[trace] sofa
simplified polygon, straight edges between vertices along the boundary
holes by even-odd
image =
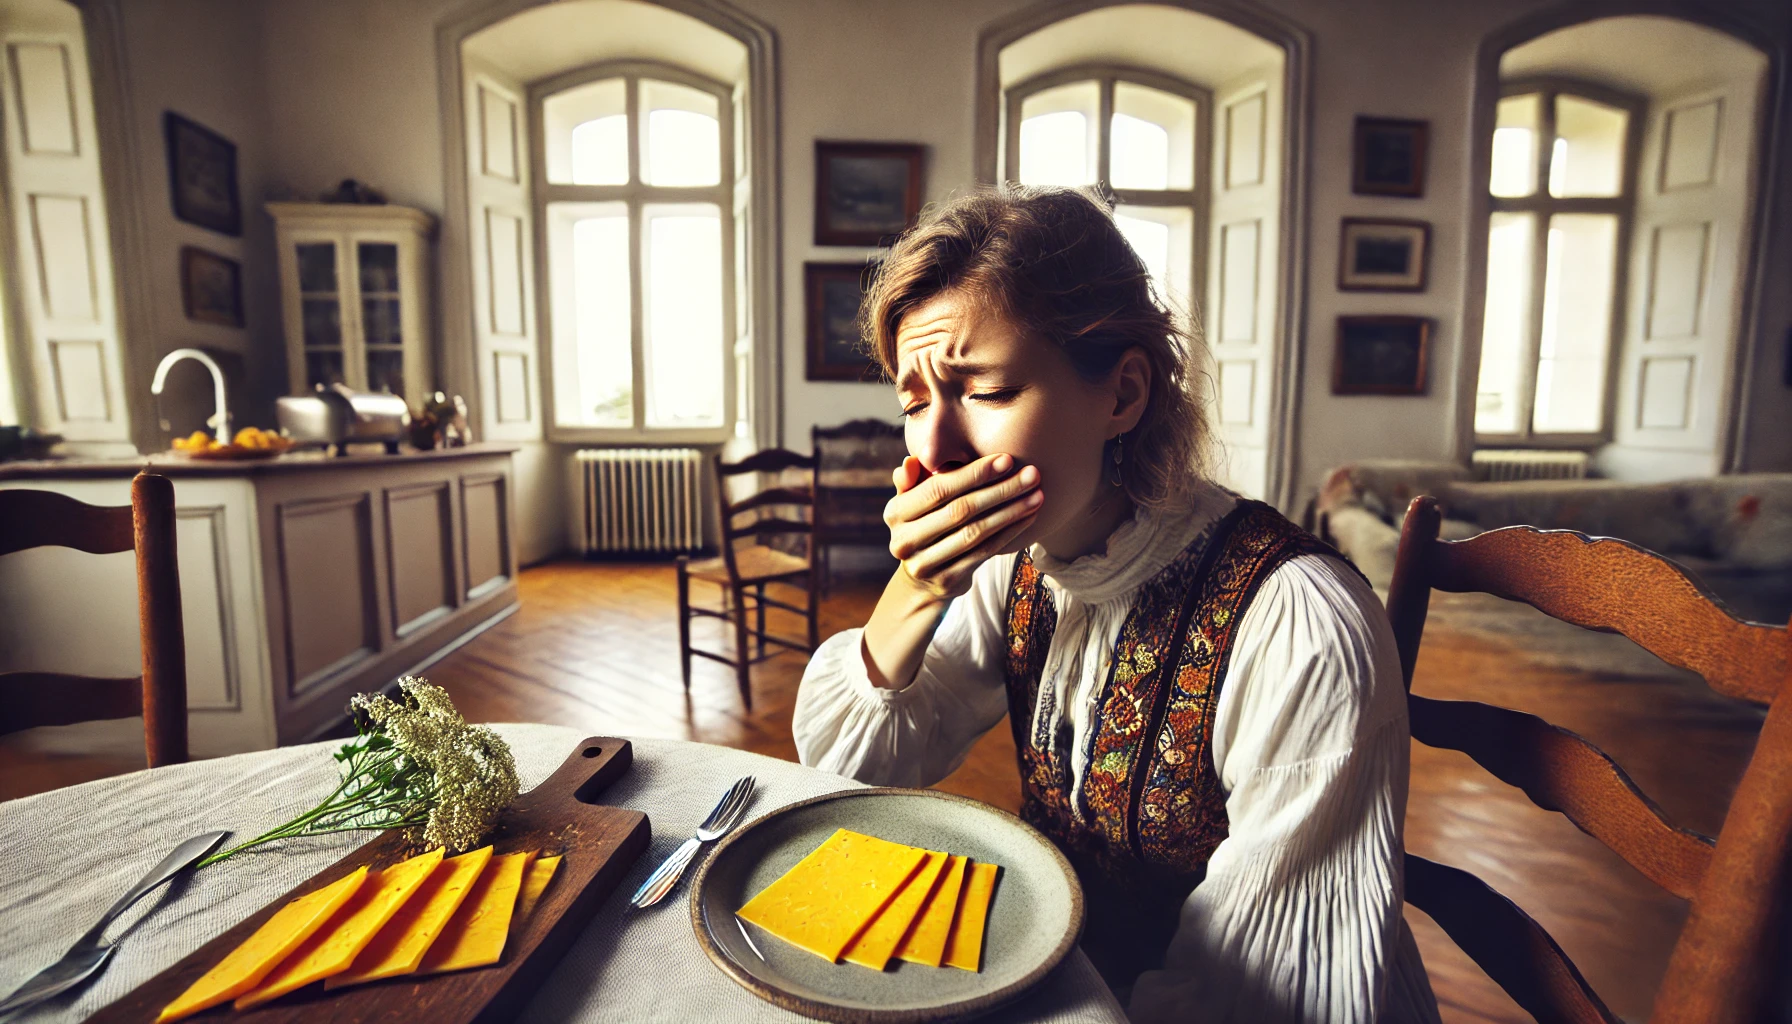
[[[1424,493],[1438,498],[1444,515],[1442,537],[1457,540],[1503,526],[1526,525],[1621,538],[1666,556],[1686,567],[1739,613],[1763,621],[1783,622],[1792,610],[1792,473],[1732,475],[1658,483],[1637,483],[1604,479],[1476,481],[1470,469],[1451,463],[1365,459],[1332,470],[1312,505],[1309,526],[1356,564],[1380,591],[1391,579],[1400,526],[1411,498]]]

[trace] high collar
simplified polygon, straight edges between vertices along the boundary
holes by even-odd
[[[1204,479],[1193,482],[1162,509],[1137,508],[1131,520],[1121,524],[1109,537],[1104,550],[1065,562],[1051,556],[1039,543],[1032,546],[1029,553],[1035,565],[1045,575],[1080,601],[1099,603],[1126,597],[1169,565],[1205,529],[1231,510],[1239,497]]]

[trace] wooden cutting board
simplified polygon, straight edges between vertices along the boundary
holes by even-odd
[[[524,927],[510,936],[500,962],[489,967],[437,975],[395,978],[325,994],[318,984],[242,1013],[225,1003],[189,1020],[258,1024],[298,1022],[424,1022],[448,1024],[513,1020],[647,846],[651,834],[647,817],[638,811],[599,805],[593,801],[632,764],[632,749],[627,739],[589,738],[580,743],[553,776],[512,803],[489,838],[497,854],[534,850],[565,857]],[[398,832],[387,831],[90,1018],[90,1022],[151,1023],[167,1005],[290,900],[330,884],[365,864],[378,870],[404,859],[410,852]],[[228,879],[230,860],[207,870]]]

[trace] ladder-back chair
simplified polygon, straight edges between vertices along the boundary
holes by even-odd
[[[719,455],[713,458],[720,517],[721,557],[694,562],[684,555],[676,560],[682,676],[688,692],[693,654],[734,667],[744,707],[751,711],[750,666],[768,658],[767,644],[811,653],[818,644],[819,583],[816,556],[815,473],[818,459],[782,449],[766,449],[734,463],[724,462]],[[735,639],[734,657],[692,648],[689,622],[697,615],[733,620]],[[747,474],[783,474],[793,469],[805,472],[808,480],[801,486],[787,486],[777,482],[735,502],[729,499],[729,479]],[[778,608],[806,617],[806,644],[769,633],[766,626],[766,608]],[[724,604],[721,610],[691,605],[690,582],[693,578],[715,583],[722,589]],[[767,596],[766,587],[774,583],[805,588],[806,605],[792,604]],[[800,537],[803,554],[799,556],[765,544],[766,539]],[[756,639],[757,656],[749,648],[749,638]],[[748,625],[749,597],[754,624]],[[778,513],[790,509],[794,519]],[[736,546],[744,538],[754,542]]]
[[[129,678],[99,678],[43,672],[0,673],[0,735],[42,726],[144,716],[147,765],[154,767],[188,760],[185,651],[176,547],[176,518],[173,486],[166,476],[140,472],[133,482],[131,506],[97,507],[54,492],[19,489],[0,490],[0,556],[36,547],[61,546],[95,554],[136,552],[143,675]]]
[[[1387,605],[1408,688],[1412,736],[1429,746],[1458,750],[1545,809],[1561,813],[1660,887],[1692,904],[1649,1019],[1655,1024],[1741,1024],[1758,1020],[1770,996],[1792,845],[1792,698],[1784,697],[1792,670],[1792,631],[1735,618],[1677,564],[1622,540],[1520,526],[1497,529],[1457,543],[1437,540],[1441,517],[1436,499],[1422,495],[1411,502],[1402,532]],[[1474,702],[1436,700],[1409,693],[1431,590],[1492,593],[1585,628],[1622,634],[1667,663],[1696,673],[1718,693],[1769,708],[1758,744],[1731,802],[1717,840],[1672,825],[1615,762],[1585,739],[1534,716]],[[1408,854],[1405,859],[1407,901],[1428,914],[1513,1000],[1539,1021],[1618,1023],[1558,945],[1529,915],[1470,873]]]

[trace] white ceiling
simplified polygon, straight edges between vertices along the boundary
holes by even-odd
[[[1619,16],[1582,23],[1541,36],[1507,51],[1499,62],[1501,79],[1515,79],[1541,75],[1567,76],[1648,97],[1667,98],[1705,86],[1756,78],[1765,72],[1767,59],[1760,51],[1725,33],[1688,22],[1657,16]]]
[[[1048,70],[1081,63],[1120,64],[1149,69],[1210,88],[1284,59],[1280,47],[1218,18],[1179,8],[1142,3],[1096,9],[1049,25],[1006,46],[999,55],[999,74],[1003,89]]]
[[[734,83],[746,75],[747,48],[733,37],[690,16],[637,0],[561,0],[521,12],[469,36],[463,43],[463,53],[487,62],[525,85],[570,71],[610,60],[648,60],[665,62],[725,83]]]

